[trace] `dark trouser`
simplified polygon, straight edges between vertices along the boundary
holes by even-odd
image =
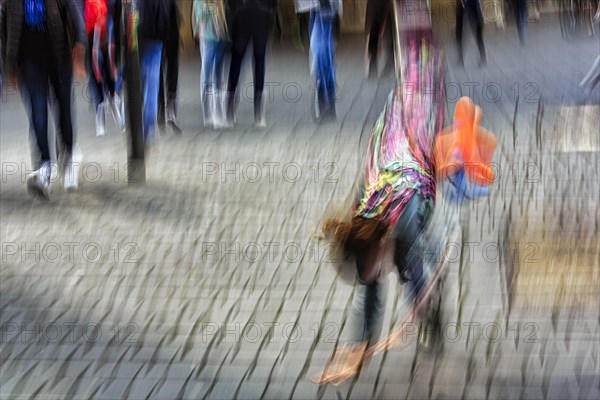
[[[486,57],[485,48],[483,40],[483,17],[481,11],[479,0],[464,0],[464,9],[461,5],[460,1],[456,1],[456,38],[460,57],[462,61],[463,53],[463,21],[465,12],[470,25],[475,27],[476,38],[480,54],[482,60],[485,61]]]
[[[240,10],[234,18],[231,25],[232,29],[231,35],[232,39],[232,55],[229,74],[228,90],[231,94],[236,91],[238,85],[242,62],[247,48],[251,40],[253,45],[254,67],[254,84],[255,100],[257,99],[256,95],[261,95],[264,88],[266,53],[271,17],[270,13],[260,10],[248,8]]]
[[[421,240],[421,235],[428,221],[427,217],[422,214],[424,200],[419,194],[414,194],[409,201],[394,228],[393,233],[395,239],[394,256],[394,261],[402,281],[409,281],[411,286],[410,299],[415,300],[425,285],[427,277],[423,272],[423,252]],[[357,259],[357,271],[360,284],[353,302],[351,316],[354,326],[350,342],[363,342],[371,339],[378,335],[380,327],[383,306],[381,299],[381,289],[378,280],[380,272],[375,270],[378,266],[375,255],[376,249],[373,249],[373,254],[365,254],[365,257]]]
[[[179,64],[179,35],[178,30],[174,29],[173,32],[163,45],[163,52],[161,66],[160,77],[161,77],[159,89],[159,110],[163,110],[164,106],[165,90],[166,92],[167,99],[176,99],[178,86]]]
[[[366,15],[367,13],[366,22],[367,24],[366,29],[369,33],[368,48],[368,53],[372,63],[373,63],[377,56],[380,35],[386,19],[388,11],[388,2],[380,0],[368,0]]]
[[[298,21],[299,27],[299,32],[301,40],[304,45],[309,45],[309,28],[310,12],[302,12],[297,14]]]
[[[101,48],[97,56],[97,68],[99,69],[100,79],[96,78],[96,72],[94,68],[93,53],[92,49],[90,49],[86,52],[90,78],[90,84],[93,91],[94,99],[96,107],[104,101],[105,89],[112,96],[114,96],[116,86],[110,68],[110,63],[107,49]],[[89,43],[93,43],[93,34],[89,36]]]
[[[513,0],[513,7],[515,15],[515,19],[517,26],[519,38],[522,44],[524,42],[524,38],[527,24],[527,20],[528,16],[527,11],[527,0]]]
[[[63,62],[59,68],[55,68],[50,60],[43,61],[23,59],[18,62],[23,84],[22,97],[25,104],[29,111],[30,123],[36,136],[37,146],[42,162],[50,161],[50,152],[48,140],[48,100],[58,101],[58,132],[67,154],[72,154],[74,134],[71,111],[72,67],[69,62]],[[49,81],[53,89],[56,99],[49,99]]]

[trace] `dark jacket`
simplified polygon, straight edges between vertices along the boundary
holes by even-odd
[[[249,19],[248,13],[253,14],[256,12],[268,14],[270,19],[269,25],[273,26],[275,21],[278,4],[278,0],[227,0],[227,6],[226,13],[227,23],[230,34],[231,34],[235,31],[235,27],[238,17],[242,19],[241,21],[247,20],[247,23],[253,23]]]
[[[172,29],[178,29],[177,26],[173,26],[173,22],[178,20],[178,9],[175,0],[143,0],[138,2],[140,14],[140,21],[138,29],[138,35],[140,40],[154,40],[167,41],[172,34]]]
[[[391,1],[387,0],[368,0],[366,12],[365,25],[365,31],[369,33],[373,24],[383,25],[383,21],[390,16],[392,9],[391,5],[392,5]]]
[[[84,22],[78,0],[46,0],[46,15],[47,31],[55,66],[72,65],[72,47],[77,43],[87,45],[87,36]],[[0,54],[7,71],[16,66],[19,54],[21,34],[24,19],[23,0],[4,0],[4,12],[0,19],[0,41],[2,45]],[[69,43],[69,35],[74,35],[71,39],[74,43]],[[66,21],[62,21],[64,16]]]
[[[239,10],[246,8],[251,8],[261,10],[267,12],[273,13],[277,10],[278,0],[227,0],[228,10],[231,15],[235,15]]]

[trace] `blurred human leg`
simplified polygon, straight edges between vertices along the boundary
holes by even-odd
[[[513,0],[513,6],[515,15],[515,19],[517,26],[520,43],[524,44],[526,30],[527,20],[527,0]]]
[[[485,65],[487,61],[486,53],[485,48],[483,37],[483,15],[481,9],[480,0],[465,0],[465,10],[470,25],[474,31],[480,55],[480,65]]]
[[[225,124],[225,100],[223,86],[223,76],[224,62],[227,43],[223,41],[219,41],[215,42],[214,55],[213,75],[215,94],[215,128],[222,128]]]
[[[423,198],[417,194],[413,194],[406,207],[396,224],[394,228],[394,235],[396,242],[394,257],[394,261],[398,270],[401,281],[408,282],[411,284],[410,299],[415,300],[421,292],[426,282],[427,274],[423,267],[423,259],[421,237],[427,222],[427,218],[423,214]]]
[[[172,29],[166,44],[165,55],[166,53],[166,64],[167,68],[166,75],[167,120],[178,132],[177,121],[177,97],[178,87],[179,65],[179,29]]]
[[[318,96],[319,108],[319,117],[335,117],[335,72],[332,29],[333,29],[333,16],[321,13],[317,10],[312,12],[311,19],[312,23],[311,36],[311,50],[313,70],[316,80],[316,88]]]
[[[104,75],[102,66],[103,64],[103,56],[98,46],[93,44],[94,42],[94,35],[93,33],[89,35],[89,43],[92,44],[90,50],[86,51],[89,71],[89,80],[93,95],[95,114],[96,112],[95,120],[96,136],[104,136],[106,131],[105,128],[105,114],[104,110],[105,104],[104,102],[105,98],[103,79]]]
[[[235,112],[234,108],[235,98],[235,93],[239,82],[239,78],[241,70],[241,65],[248,45],[251,39],[251,24],[256,23],[253,21],[244,21],[243,18],[238,17],[232,22],[233,32],[231,32],[232,40],[232,50],[228,81],[227,94],[227,125],[234,125],[234,116]]]
[[[160,75],[160,69],[163,45],[161,41],[146,41],[140,44],[143,104],[144,142],[147,144],[154,140],[158,106],[158,90]]]
[[[34,61],[25,59],[20,61],[19,64],[23,85],[22,90],[22,96],[23,102],[28,112],[30,120],[30,130],[33,130],[35,134],[37,152],[40,158],[34,165],[35,171],[29,175],[26,182],[29,193],[36,196],[41,195],[48,198],[50,191],[50,182],[52,170],[50,159],[50,154],[48,140],[48,118],[47,114],[48,84],[49,75],[48,66]]]
[[[269,32],[268,19],[268,15],[264,15],[262,19],[262,23],[258,20],[253,33],[254,73],[254,115],[255,125],[259,127],[266,127],[265,106],[266,97],[263,95],[265,78],[266,60],[266,52]]]
[[[82,160],[82,155],[76,145],[76,139],[72,113],[72,72],[70,66],[63,66],[59,69],[52,69],[50,75],[50,81],[57,98],[58,104],[58,121],[59,129],[57,129],[61,140],[61,150],[63,154],[59,156],[60,163],[63,170],[63,182],[65,190],[69,191],[78,189],[80,163]]]
[[[463,26],[464,10],[464,6],[460,0],[456,0],[456,23],[455,34],[457,46],[458,50],[459,60],[462,65],[463,62]]]
[[[200,44],[202,57],[201,76],[201,98],[204,123],[205,127],[211,127],[215,124],[214,115],[213,101],[215,90],[216,90],[213,79],[213,72],[215,64],[215,41],[210,39],[202,39]]]

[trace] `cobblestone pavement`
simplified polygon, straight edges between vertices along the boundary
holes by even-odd
[[[472,204],[458,215],[462,233],[444,290],[444,351],[434,354],[417,351],[413,333],[406,337],[406,346],[373,358],[356,379],[338,387],[317,387],[308,379],[321,371],[336,342],[344,334],[354,284],[336,277],[330,250],[318,231],[326,209],[343,204],[352,186],[368,136],[393,82],[389,74],[374,82],[363,79],[362,38],[345,36],[338,49],[339,94],[338,123],[315,124],[309,109],[313,96],[306,55],[286,43],[274,44],[267,73],[271,97],[266,131],[251,128],[251,103],[242,95],[236,129],[222,132],[203,129],[198,94],[198,56],[191,57],[182,64],[180,115],[184,135],[164,134],[149,156],[145,187],[127,186],[125,136],[110,127],[106,138],[93,137],[93,117],[82,86],[76,88],[80,144],[85,156],[80,192],[65,194],[57,184],[51,202],[30,199],[23,183],[30,164],[26,118],[18,96],[5,93],[0,112],[2,183],[0,194],[2,257],[0,273],[0,399],[200,399],[292,399],[505,398],[595,399],[600,397],[599,212],[598,91],[586,95],[576,86],[596,57],[599,37],[573,42],[562,41],[558,21],[549,15],[529,28],[527,46],[520,48],[514,26],[502,31],[487,29],[488,68],[476,69],[476,48],[467,34],[465,69],[457,68],[454,48],[448,43],[448,108],[451,113],[459,92],[472,95],[485,111],[483,125],[497,134],[501,142],[496,161],[498,178],[490,198]],[[392,328],[395,315],[405,306],[395,275],[389,275],[384,326]],[[440,30],[442,39],[451,38],[449,26]],[[439,212],[450,210],[440,203]]]

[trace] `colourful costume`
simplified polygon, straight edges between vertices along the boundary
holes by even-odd
[[[393,243],[394,259],[401,281],[410,282],[410,297],[413,302],[413,315],[418,316],[427,311],[433,289],[440,276],[441,264],[425,265],[423,254],[423,232],[434,210],[437,180],[447,178],[451,184],[451,198],[459,200],[487,195],[493,179],[493,172],[489,166],[496,146],[496,140],[492,134],[478,127],[483,113],[467,98],[462,98],[457,104],[453,126],[443,131],[445,101],[444,94],[444,68],[442,52],[434,46],[430,31],[418,30],[405,35],[405,71],[403,84],[392,91],[371,135],[367,151],[366,168],[353,209],[350,222],[327,221],[324,230],[333,232],[334,238],[347,254],[355,257],[359,284],[356,289],[349,318],[352,332],[345,345],[336,350],[321,377],[315,380],[318,384],[343,382],[357,372],[365,355],[388,347],[394,341],[389,338],[367,350],[380,328],[382,306],[379,285],[382,255],[388,248],[384,243]]]
[[[416,192],[422,195],[426,202],[427,210],[432,211],[435,201],[436,182],[434,153],[432,144],[435,136],[442,128],[444,116],[443,67],[441,57],[435,52],[431,52],[430,46],[425,40],[417,44],[416,39],[411,42],[407,80],[402,88],[396,88],[391,92],[384,110],[377,122],[370,140],[364,182],[356,207],[355,216],[378,219],[390,227],[394,226],[411,196]]]

